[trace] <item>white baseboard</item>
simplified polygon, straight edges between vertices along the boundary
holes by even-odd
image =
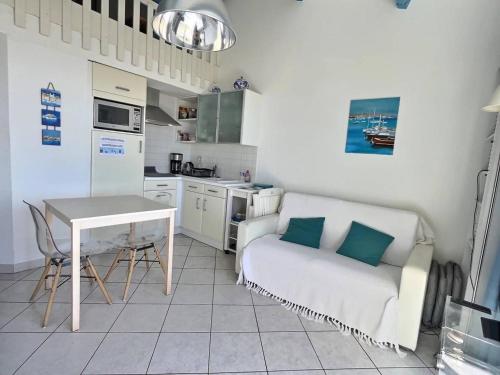
[[[13,273],[27,270],[43,266],[44,264],[44,258],[40,258],[40,259],[31,260],[14,264],[0,264],[0,273]]]
[[[0,264],[0,273],[13,273],[35,268],[40,267],[44,265],[44,258],[37,259],[18,263],[12,264]],[[185,234],[189,236],[193,236],[191,234],[187,234],[183,232],[183,228],[179,226],[180,227],[175,227],[174,232],[176,234]],[[201,242],[203,242],[215,247],[220,248],[210,243],[208,243],[202,239],[195,238]]]

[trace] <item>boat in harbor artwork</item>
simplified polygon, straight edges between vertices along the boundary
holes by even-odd
[[[352,100],[350,106],[345,153],[351,153],[378,154],[383,155],[392,155],[394,148],[400,100],[399,96],[390,98],[380,98],[372,99]]]

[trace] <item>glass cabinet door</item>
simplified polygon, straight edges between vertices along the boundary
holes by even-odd
[[[197,128],[196,132],[197,138],[197,142],[204,143],[216,143],[218,104],[219,98],[218,94],[209,94],[207,95],[200,95],[198,98],[197,121]]]
[[[236,91],[232,92],[220,93],[219,127],[218,136],[218,143],[240,143],[241,137],[242,116],[243,100],[244,91]]]

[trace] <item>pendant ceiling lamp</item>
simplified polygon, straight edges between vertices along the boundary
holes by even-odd
[[[191,50],[211,52],[212,51],[221,51],[229,48],[234,45],[236,38],[235,34],[231,26],[227,11],[222,0],[162,0],[159,4],[155,15],[152,22],[153,30],[160,36],[168,42],[177,46]]]

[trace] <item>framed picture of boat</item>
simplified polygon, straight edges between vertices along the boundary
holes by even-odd
[[[375,154],[384,155],[392,155],[394,149],[400,101],[400,97],[392,97],[390,98],[381,98],[371,99],[351,100],[349,114],[345,152],[350,153]]]
[[[61,132],[58,130],[54,130],[42,129],[42,145],[59,146],[61,145]]]
[[[55,110],[43,109],[41,109],[41,119],[42,125],[47,126],[61,127],[61,119],[60,112]]]
[[[61,107],[61,94],[59,91],[54,89],[52,84],[50,83],[48,88],[42,88],[41,91],[41,104],[44,106],[57,107]]]

